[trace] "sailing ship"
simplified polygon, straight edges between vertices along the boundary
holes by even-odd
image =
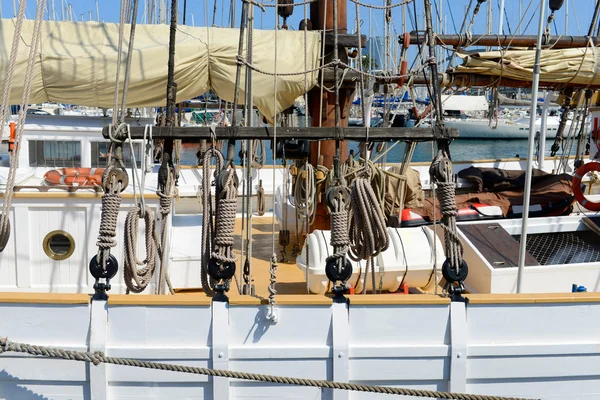
[[[600,264],[597,242],[598,220],[584,212],[598,207],[598,196],[583,196],[595,181],[583,179],[586,172],[598,170],[598,162],[560,157],[545,160],[542,169],[573,173],[577,213],[528,219],[530,169],[518,160],[452,166],[449,143],[461,133],[443,125],[440,87],[465,78],[465,70],[439,77],[436,63],[426,63],[433,95],[432,128],[391,127],[385,114],[383,128],[346,128],[352,92],[361,90],[365,71],[348,67],[347,48],[362,48],[363,36],[346,34],[346,1],[317,0],[310,4],[311,15],[299,31],[253,29],[252,18],[255,8],[269,3],[242,2],[240,29],[177,26],[177,0],[173,0],[171,26],[136,25],[137,0],[129,14],[123,10],[121,24],[42,22],[45,2],[39,1],[36,21],[1,20],[4,42],[28,43],[0,60],[4,74],[5,105],[20,102],[23,110],[9,130],[11,165],[0,169],[4,203],[0,263],[2,277],[0,338],[0,395],[9,398],[304,398],[373,398],[382,394],[435,398],[557,398],[594,397],[600,374],[596,371]],[[431,193],[430,224],[403,226],[400,217],[410,197],[410,144],[402,167],[394,173],[368,162],[369,146],[362,146],[358,161],[346,155],[346,140],[379,143],[393,141],[437,141],[438,155],[412,179]],[[486,170],[475,168],[457,184],[453,173],[475,167],[516,167],[525,172],[500,182],[510,188],[525,184],[524,219],[506,218],[506,198],[493,205],[471,199],[466,209],[475,219],[464,219],[455,194],[476,181],[487,188]],[[196,97],[210,89],[245,113],[243,125],[235,111],[231,113],[231,126],[177,127],[176,100]],[[26,116],[27,104],[67,98],[69,103],[112,108],[114,118]],[[275,222],[273,206],[281,183],[283,199],[294,189],[292,212],[297,229]],[[291,127],[285,112],[305,93],[313,127]],[[284,165],[257,171],[255,140],[272,140],[274,154]],[[199,168],[178,166],[178,139],[197,140]],[[126,108],[158,106],[167,105],[158,122],[126,117]],[[378,189],[382,189],[395,177],[391,210],[385,211]],[[434,47],[431,3],[423,0],[432,59]],[[274,3],[284,21],[293,11],[293,0]],[[408,83],[409,70],[397,76],[379,78],[382,84]],[[576,75],[575,89],[593,87],[597,78]],[[235,167],[235,141],[245,141],[241,166]],[[264,127],[252,115],[255,106],[270,126]],[[581,114],[589,111],[595,128],[600,112],[589,106]],[[154,164],[156,141],[160,140],[160,162]],[[596,138],[591,135],[590,158],[595,154]],[[324,92],[319,77],[334,90]],[[219,140],[224,140],[225,156],[219,149]],[[306,50],[300,63],[297,48]]]

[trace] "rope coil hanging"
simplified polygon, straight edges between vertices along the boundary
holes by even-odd
[[[214,282],[209,279],[208,266],[212,253],[213,239],[215,232],[215,228],[213,218],[213,210],[214,208],[211,193],[211,170],[210,165],[213,158],[215,162],[215,167],[217,171],[221,169],[224,161],[221,152],[215,148],[215,142],[204,154],[202,163],[203,167],[202,194],[203,213],[202,234],[202,249],[201,272],[201,281],[202,287],[205,293],[210,296],[214,295],[214,291],[213,286]]]
[[[366,294],[368,274],[370,269],[372,280],[372,292],[376,293],[374,262],[374,258],[379,254],[387,249],[389,245],[389,238],[386,228],[386,220],[379,201],[371,185],[371,179],[370,168],[367,164],[350,185],[351,210],[350,219],[350,258],[356,261],[363,260],[367,260],[367,268],[365,272],[363,287],[362,292]]]
[[[125,222],[125,228],[124,243],[126,250],[124,256],[124,276],[127,292],[140,293],[144,291],[150,282],[154,274],[156,263],[155,258],[157,250],[157,244],[155,240],[155,217],[151,208],[147,206],[144,208],[137,206],[130,211],[127,216]],[[137,237],[139,221],[140,217],[144,218],[145,229],[146,258],[141,262],[137,257]],[[144,266],[138,269],[137,266]]]

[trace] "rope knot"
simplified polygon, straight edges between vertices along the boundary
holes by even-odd
[[[111,142],[116,143],[123,143],[127,138],[127,134],[128,124],[124,123],[119,123],[119,124],[113,127],[112,125],[109,126],[109,130],[108,132]]]

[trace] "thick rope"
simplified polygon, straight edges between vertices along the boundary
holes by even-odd
[[[108,357],[102,352],[90,352],[66,350],[58,348],[13,342],[3,337],[0,341],[0,354],[8,352],[24,353],[35,356],[93,363],[96,367],[100,364],[109,364],[192,374],[280,384],[355,391],[362,392],[441,399],[472,400],[529,400],[524,398],[520,398],[486,395],[455,393],[425,390],[369,385],[330,381],[278,376],[264,374],[248,373],[163,363],[128,358],[114,357]]]
[[[223,263],[230,262],[237,262],[237,257],[233,254],[234,235],[234,231],[236,215],[237,201],[237,189],[234,182],[235,170],[231,168],[227,170],[228,176],[221,193],[218,194],[220,197],[217,202],[215,228],[215,235],[214,239],[213,250],[210,257]]]
[[[32,41],[28,58],[26,69],[20,108],[16,129],[15,146],[12,156],[10,158],[10,164],[3,201],[2,211],[0,215],[0,243],[5,244],[10,234],[10,229],[9,214],[12,204],[16,175],[19,164],[19,160],[23,131],[29,105],[29,100],[33,78],[33,71],[38,51],[38,47],[41,35],[41,26],[43,18],[45,1],[38,0],[36,16],[32,37]],[[4,115],[8,110],[3,107],[1,111],[3,114],[0,130],[4,131]],[[3,96],[8,96],[5,86],[5,92]],[[18,38],[21,39],[19,34]]]
[[[351,244],[350,258],[356,261],[363,260],[367,260],[371,271],[373,287],[372,286],[373,293],[376,293],[374,268],[373,261],[376,256],[387,249],[389,245],[389,239],[386,228],[386,220],[379,201],[371,185],[369,170],[368,165],[352,182],[350,186],[351,206],[350,233],[350,240]],[[363,294],[366,293],[368,270],[364,277]]]
[[[18,52],[19,45],[21,41],[21,36],[23,21],[25,18],[25,13],[27,1],[25,0],[21,0],[20,2],[18,14],[15,25],[15,28],[11,50],[5,78],[2,100],[0,107],[0,128],[0,144],[2,142],[6,120],[8,113],[10,94],[12,90],[12,85]]]
[[[203,215],[202,228],[202,249],[201,272],[201,281],[202,287],[205,293],[210,296],[214,295],[214,291],[211,284],[211,281],[208,275],[208,264],[211,258],[213,237],[214,233],[213,212],[213,205],[211,193],[211,177],[212,175],[210,165],[212,159],[215,158],[215,167],[217,171],[221,170],[224,161],[221,152],[216,149],[213,142],[212,147],[206,151],[203,157],[202,192]]]
[[[326,258],[326,262],[335,259],[341,264],[344,260],[349,248],[350,242],[348,226],[348,215],[347,206],[341,198],[333,199],[333,204],[332,211],[330,215],[331,231],[330,243],[333,248],[333,254]]]
[[[251,167],[255,169],[262,169],[266,162],[265,144],[263,140],[251,140],[251,151],[249,152],[250,162]]]
[[[101,218],[98,239],[97,243],[99,260],[103,269],[106,269],[106,263],[110,254],[110,249],[118,244],[115,239],[116,234],[118,215],[122,199],[120,192],[121,186],[119,182],[115,191],[106,191],[101,198]]]
[[[119,99],[119,90],[120,74],[122,55],[122,51],[126,18],[127,11],[129,0],[121,0],[121,5],[120,18],[118,40],[117,58],[116,71],[116,75],[115,92],[113,104],[112,125],[116,126],[118,121]]]
[[[124,278],[127,292],[139,293],[143,292],[151,281],[156,267],[156,260],[157,244],[155,240],[155,218],[151,208],[146,206],[143,212],[143,218],[145,222],[145,231],[146,259],[140,262],[137,256],[137,239],[140,215],[142,217],[142,208],[138,206],[130,211],[126,217],[124,239],[125,248],[124,255]],[[138,269],[138,265],[143,267]]]
[[[160,199],[159,199],[160,228],[161,236],[159,248],[158,246],[160,261],[159,276],[159,280],[157,288],[157,294],[164,294],[165,290],[165,285],[169,290],[170,294],[174,294],[174,291],[172,287],[168,273],[168,264],[166,248],[167,246],[167,217],[172,208],[172,198],[169,194],[165,194],[161,192],[156,192]],[[173,180],[169,178],[169,182],[167,185],[167,193],[171,193],[173,186]],[[158,243],[158,233],[155,228],[155,242]]]
[[[259,216],[263,216],[266,212],[266,200],[265,191],[262,185],[262,181],[260,181],[259,186],[257,190],[257,213]]]
[[[316,203],[317,187],[315,177],[316,170],[310,163],[305,162],[298,171],[298,176],[294,190],[294,199],[297,219],[303,219],[309,226],[313,224],[316,214]]]
[[[440,205],[440,211],[443,217],[443,222],[441,225],[444,231],[445,249],[446,258],[451,262],[452,267],[458,271],[461,265],[463,254],[463,246],[457,232],[456,223],[457,209],[455,193],[455,183],[452,178],[452,171],[450,161],[443,153],[443,151],[439,151],[432,164],[430,173],[436,180],[436,190]],[[443,180],[439,180],[439,175],[433,171],[443,171]]]

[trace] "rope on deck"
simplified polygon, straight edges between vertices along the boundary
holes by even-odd
[[[42,346],[13,342],[3,337],[0,341],[0,354],[7,352],[15,352],[57,359],[90,362],[97,366],[101,363],[185,373],[272,383],[354,391],[395,395],[442,399],[471,400],[526,400],[528,399],[486,395],[468,394],[401,388],[337,382],[324,380],[318,380],[239,372],[172,364],[118,357],[107,357],[101,352],[90,352],[66,350],[59,348]]]

